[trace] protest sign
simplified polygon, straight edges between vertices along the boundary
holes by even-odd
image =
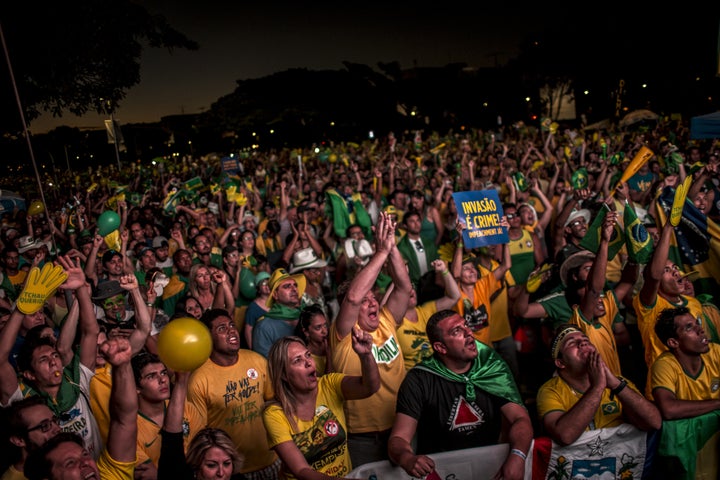
[[[503,215],[502,205],[497,190],[489,190],[458,192],[452,194],[458,213],[458,220],[467,227],[463,232],[463,242],[467,248],[475,248],[489,245],[509,243],[509,238],[507,229],[501,226],[501,219]]]

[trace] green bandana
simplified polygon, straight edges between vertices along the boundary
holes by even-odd
[[[273,302],[273,305],[270,309],[265,315],[266,317],[279,319],[286,320],[297,320],[300,315],[300,308],[295,308],[282,305],[277,302]]]
[[[521,397],[511,373],[506,364],[494,350],[480,342],[476,341],[478,353],[469,371],[464,374],[458,374],[451,371],[433,355],[419,364],[416,368],[430,372],[454,382],[466,383],[466,398],[471,401],[476,398],[475,386],[489,393],[503,398],[514,403],[523,405]]]
[[[80,361],[79,354],[77,351],[74,357],[70,364],[65,367],[63,371],[63,378],[56,398],[54,399],[46,392],[36,389],[31,385],[21,382],[20,388],[24,398],[33,395],[38,395],[45,399],[47,405],[59,418],[74,406],[80,394],[80,389],[79,385],[80,377]]]

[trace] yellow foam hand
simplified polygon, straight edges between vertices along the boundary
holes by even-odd
[[[41,270],[37,267],[33,267],[29,273],[24,287],[17,300],[17,307],[19,311],[25,314],[33,314],[42,308],[49,297],[52,296],[57,288],[64,283],[68,275],[61,266],[46,263]]]
[[[692,175],[687,175],[682,183],[677,186],[673,202],[670,213],[670,222],[673,227],[677,227],[679,224],[682,217],[683,209],[690,186],[692,182]]]
[[[246,205],[248,200],[246,196],[241,192],[237,193],[237,194],[235,198],[235,202],[238,206],[242,206]]]
[[[230,187],[226,189],[226,197],[228,202],[235,202],[238,194],[236,185],[231,185]]]

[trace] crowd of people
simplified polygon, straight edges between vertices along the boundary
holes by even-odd
[[[647,476],[680,472],[688,478],[716,478],[719,471],[720,353],[719,266],[713,265],[716,221],[720,221],[719,147],[715,141],[692,141],[682,121],[661,121],[598,131],[553,124],[533,129],[520,123],[491,131],[409,132],[364,142],[272,151],[221,159],[215,156],[169,160],[158,170],[134,162],[122,168],[95,165],[85,172],[59,173],[55,189],[28,200],[26,210],[4,211],[0,228],[0,404],[3,408],[3,480],[60,478],[68,472],[117,479],[198,478],[291,479],[344,478],[361,465],[387,460],[418,479],[436,470],[433,453],[506,443],[510,446],[497,478],[523,479],[534,438],[549,437],[558,445],[573,445],[584,432],[628,424],[661,440],[648,443]],[[164,327],[180,318],[196,318],[208,328],[213,343],[209,358],[193,372],[175,371],[162,360],[157,341]],[[454,200],[453,192],[496,191],[508,243],[471,248],[465,231],[472,228]],[[686,431],[698,432],[688,458],[673,457],[665,446]],[[690,253],[683,246],[683,222],[698,225]],[[636,253],[632,242],[645,243],[646,256]],[[688,200],[672,208],[676,195]]]

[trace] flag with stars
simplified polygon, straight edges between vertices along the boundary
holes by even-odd
[[[572,444],[565,446],[558,445],[548,437],[539,437],[534,440],[532,451],[532,480],[539,480],[587,478],[628,478],[641,479],[646,468],[648,435],[627,422],[617,427],[598,429],[586,431]]]
[[[637,216],[632,205],[626,203],[624,210],[625,240],[628,256],[630,261],[637,264],[647,264],[651,257],[653,249],[653,244],[652,239],[644,225]]]
[[[685,272],[698,271],[698,279],[693,282],[696,295],[704,293],[718,295],[718,283],[716,277],[720,271],[720,226],[700,211],[690,200],[686,199],[678,225],[674,228],[669,256],[670,260],[683,267]],[[661,226],[665,223],[665,219],[670,215],[675,196],[675,190],[671,187],[665,187],[657,200],[657,209]]]

